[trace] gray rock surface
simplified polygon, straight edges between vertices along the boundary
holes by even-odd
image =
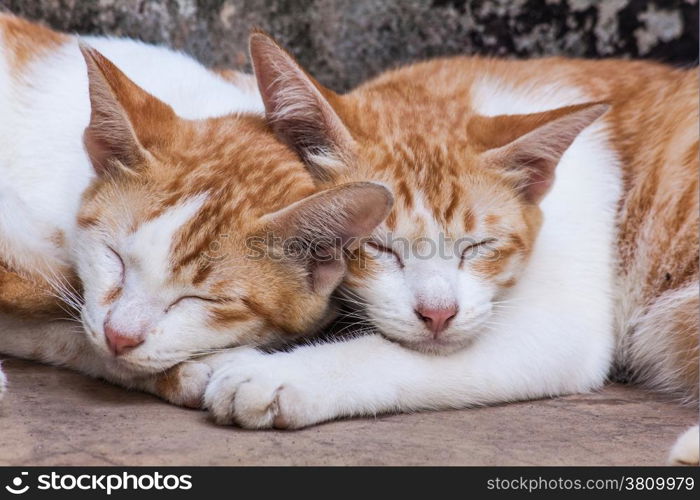
[[[210,65],[247,68],[246,38],[250,27],[261,27],[279,38],[319,80],[337,90],[344,90],[389,67],[424,58],[450,54],[473,53],[496,55],[531,56],[560,54],[573,56],[602,57],[618,56],[651,58],[675,64],[693,64],[698,58],[698,0],[314,0],[0,0],[0,8],[34,19],[41,20],[54,28],[81,33],[95,33],[134,37],[182,49]]]
[[[523,466],[544,465],[664,465],[668,451],[679,434],[698,420],[697,411],[631,386],[609,385],[600,392],[457,411],[425,412],[409,415],[389,415],[338,421],[297,431],[251,431],[213,425],[205,413],[174,407],[145,394],[128,391],[76,373],[10,358],[4,364],[9,382],[9,391],[0,405],[0,466],[111,466],[302,465],[519,465]],[[232,490],[230,498],[241,496]]]

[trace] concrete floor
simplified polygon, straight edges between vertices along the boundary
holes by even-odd
[[[600,393],[466,410],[390,416],[335,422],[296,432],[269,431],[257,432],[214,426],[204,413],[172,407],[149,395],[127,391],[75,373],[18,360],[8,360],[3,363],[11,385],[9,394],[0,404],[0,465],[313,465],[386,465],[662,465],[675,436],[698,419],[696,412],[636,389],[612,384]]]

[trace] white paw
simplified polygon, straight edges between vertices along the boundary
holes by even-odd
[[[242,350],[238,359],[233,359],[214,373],[205,394],[205,406],[211,413],[216,422],[222,424],[236,424],[246,428],[276,428],[283,429],[303,427],[318,422],[318,406],[309,388],[312,382],[304,379],[304,367],[295,370],[283,353],[268,355],[251,350]]]
[[[229,360],[240,357],[239,349],[232,349],[184,362],[179,364],[156,377],[152,391],[158,396],[175,405],[198,409],[202,408],[205,390],[215,369],[220,366],[227,365]]]
[[[669,465],[699,466],[700,444],[699,426],[695,426],[690,428],[680,436],[674,445],[670,453],[669,460]]]

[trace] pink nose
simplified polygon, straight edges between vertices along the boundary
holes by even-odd
[[[432,332],[434,338],[438,338],[439,334],[446,329],[451,319],[455,317],[458,311],[458,306],[455,304],[450,306],[437,308],[425,307],[420,305],[416,307],[415,311],[417,316],[421,319]]]
[[[116,356],[118,356],[141,345],[144,341],[144,336],[141,334],[129,334],[113,328],[107,323],[104,324],[104,331],[107,344],[111,352]]]

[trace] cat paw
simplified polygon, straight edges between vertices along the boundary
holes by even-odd
[[[180,364],[168,370],[159,376],[155,382],[155,393],[162,398],[171,403],[180,406],[197,409],[202,408],[203,396],[212,374],[212,369],[207,363],[196,361],[188,361]]]
[[[228,365],[230,359],[239,359],[238,349],[230,349],[181,363],[158,375],[147,386],[147,390],[175,405],[196,409],[202,409],[204,394],[213,372],[219,367]]]
[[[678,438],[671,451],[668,462],[671,465],[698,466],[700,459],[700,442],[699,427],[695,426],[690,428]]]
[[[240,357],[215,372],[205,393],[205,406],[210,412],[216,422],[220,424],[235,424],[245,428],[258,429],[268,428],[287,429],[304,427],[319,421],[313,417],[313,406],[311,398],[301,389],[306,386],[299,378],[300,370],[294,370],[275,355],[268,355],[249,349],[241,352]]]

